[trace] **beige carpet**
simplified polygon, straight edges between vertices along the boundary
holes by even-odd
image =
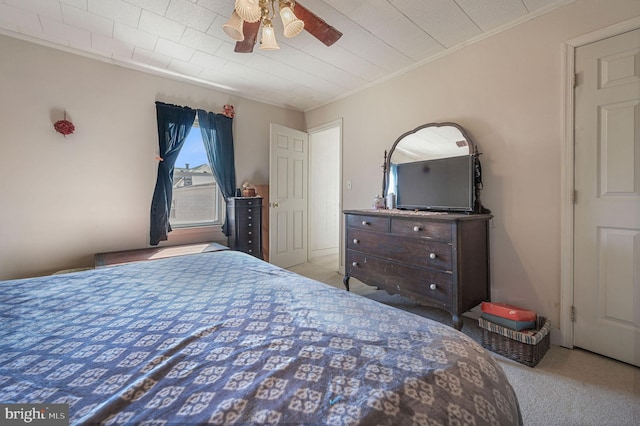
[[[526,426],[640,426],[640,369],[629,365],[578,349],[571,350],[553,345],[535,368],[531,368],[497,355],[495,356],[507,375],[517,394]],[[349,283],[352,292],[447,324],[447,314],[439,310],[422,307],[398,296],[391,297],[352,278]],[[337,257],[324,257],[308,263],[290,268],[290,270],[344,290],[342,276],[337,271]],[[475,339],[477,335],[477,325],[471,318],[465,318],[462,331]]]

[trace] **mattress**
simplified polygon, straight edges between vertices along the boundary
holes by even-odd
[[[501,368],[477,342],[450,327],[301,276],[237,251],[217,251],[127,264],[81,272],[0,282],[0,402],[7,404],[68,404],[70,424],[323,424],[328,425],[439,424],[514,425],[522,423],[517,399]]]

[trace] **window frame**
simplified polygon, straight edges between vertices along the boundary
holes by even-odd
[[[214,180],[215,189],[214,198],[214,217],[218,218],[210,221],[202,221],[182,223],[175,222],[173,216],[174,206],[176,199],[172,197],[172,204],[169,210],[169,220],[173,229],[188,229],[203,228],[217,226],[221,226],[225,223],[226,215],[226,204],[213,170],[207,158],[207,164],[211,169],[211,173]],[[190,133],[197,130],[200,142],[204,145],[201,134],[197,115],[196,114]],[[184,169],[184,167],[178,167],[174,166],[174,183],[175,185],[176,169]],[[183,144],[181,151],[186,147]],[[176,188],[172,187],[173,192]],[[177,157],[180,158],[180,153]]]

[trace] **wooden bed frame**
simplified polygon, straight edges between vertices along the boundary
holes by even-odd
[[[95,255],[95,267],[98,268],[140,261],[157,259],[171,257],[200,253],[226,250],[229,248],[217,243],[209,242],[205,243],[191,244],[130,250],[104,253],[99,253]]]

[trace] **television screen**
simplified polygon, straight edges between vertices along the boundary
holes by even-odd
[[[443,211],[461,211],[470,212],[474,210],[475,191],[474,182],[474,157],[470,155],[400,164],[396,165],[395,187],[396,185],[397,208],[404,209],[434,210]]]

